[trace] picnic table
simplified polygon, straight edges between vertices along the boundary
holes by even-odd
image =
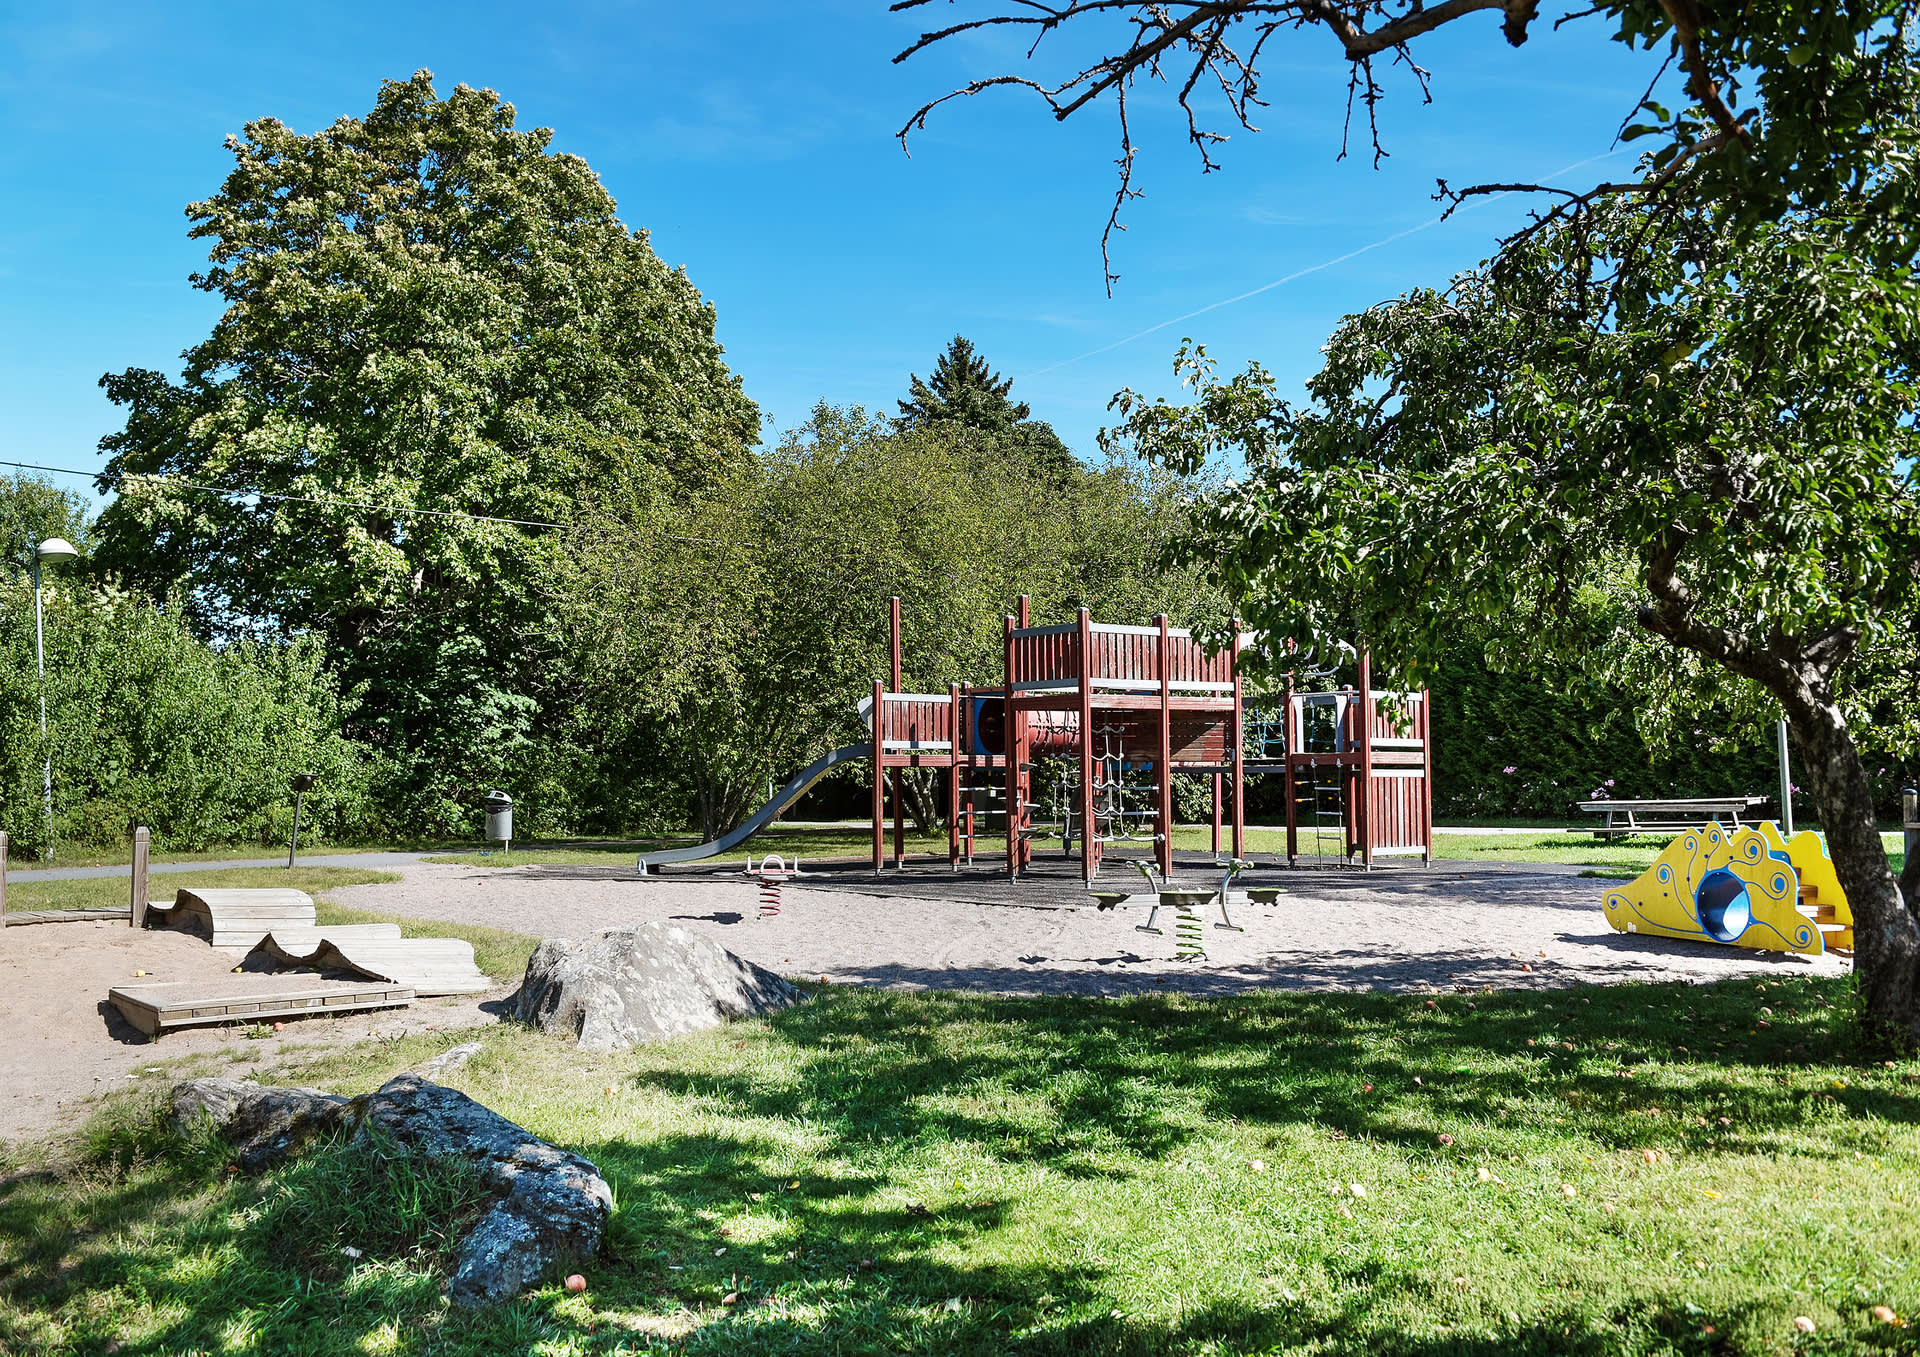
[[[1742,796],[1715,798],[1587,800],[1575,803],[1582,813],[1604,815],[1602,824],[1572,828],[1567,832],[1590,833],[1601,839],[1637,834],[1670,834],[1696,828],[1707,820],[1737,826],[1756,823],[1763,818],[1762,810],[1772,804],[1769,797]]]

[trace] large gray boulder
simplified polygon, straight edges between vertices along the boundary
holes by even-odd
[[[611,1210],[611,1191],[589,1160],[546,1142],[463,1094],[411,1071],[393,1078],[372,1094],[350,1100],[316,1090],[263,1086],[249,1080],[203,1079],[186,1081],[173,1090],[173,1118],[184,1130],[211,1122],[235,1147],[237,1165],[254,1173],[286,1158],[322,1131],[381,1134],[423,1156],[456,1157],[472,1167],[495,1196],[494,1204],[463,1240],[446,1290],[455,1303],[466,1305],[501,1303],[552,1273],[562,1261],[589,1258],[598,1251]]]
[[[655,920],[578,939],[545,939],[534,953],[515,1001],[515,1016],[550,1033],[573,1037],[584,1050],[611,1051],[720,1025],[730,1019],[763,1014],[792,1006],[806,997],[799,989],[773,973],[740,958],[711,941],[668,921]]]

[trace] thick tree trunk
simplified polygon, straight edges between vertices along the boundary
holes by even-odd
[[[1827,694],[1803,695],[1813,700],[1788,701],[1788,722],[1799,746],[1803,775],[1814,793],[1830,854],[1854,919],[1857,982],[1867,1018],[1882,1034],[1909,1045],[1920,1037],[1920,922],[1903,898],[1879,834],[1869,779],[1841,711]]]

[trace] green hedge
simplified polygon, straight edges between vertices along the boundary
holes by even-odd
[[[284,843],[291,819],[290,779],[300,771],[319,775],[302,821],[315,840],[378,833],[382,827],[368,792],[372,768],[365,752],[340,734],[346,707],[315,643],[204,645],[171,614],[127,598],[51,581],[46,591],[47,710],[53,778],[55,842],[105,846],[125,841],[131,820],[149,825],[159,846],[187,850],[227,842]],[[32,592],[23,582],[0,584],[0,821],[19,855],[38,855],[46,845]]]

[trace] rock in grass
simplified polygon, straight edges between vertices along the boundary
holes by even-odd
[[[259,1173],[293,1154],[317,1136],[340,1132],[352,1126],[356,1115],[351,1100],[315,1089],[263,1086],[252,1080],[202,1077],[176,1085],[171,1096],[174,1126],[184,1132],[209,1122],[235,1147],[235,1164],[247,1173]]]
[[[611,1191],[590,1161],[541,1139],[461,1093],[408,1073],[389,1081],[367,1100],[364,1124],[421,1153],[463,1158],[500,1197],[462,1243],[447,1294],[457,1304],[492,1304],[507,1300],[551,1273],[560,1262],[592,1257],[598,1250],[612,1207]]]
[[[352,1100],[316,1090],[262,1086],[250,1080],[199,1079],[183,1082],[173,1090],[174,1120],[184,1130],[211,1122],[235,1147],[235,1162],[247,1172],[257,1172],[289,1156],[323,1131],[378,1133],[422,1156],[456,1157],[473,1167],[496,1200],[462,1243],[446,1290],[456,1304],[473,1305],[503,1302],[551,1273],[560,1262],[591,1257],[600,1245],[612,1206],[611,1191],[590,1161],[541,1139],[465,1095],[410,1072],[392,1078],[373,1094]]]
[[[547,1032],[574,1037],[582,1050],[611,1051],[720,1025],[729,1019],[764,1014],[794,1005],[805,995],[775,974],[738,957],[717,944],[673,923],[656,920],[579,939],[546,939],[533,954],[515,1003],[515,1016]]]

